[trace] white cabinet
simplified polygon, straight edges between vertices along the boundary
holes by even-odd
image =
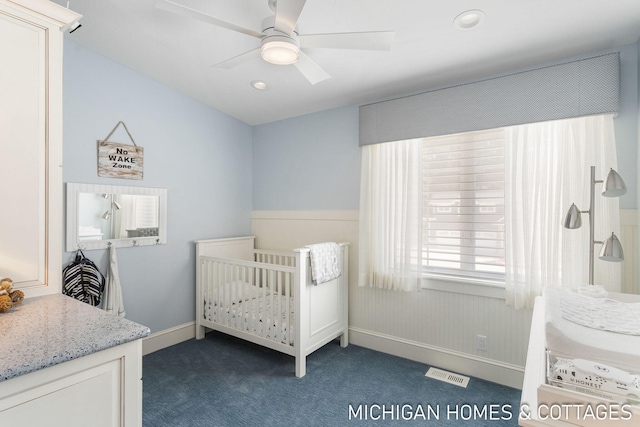
[[[55,427],[115,427],[142,426],[141,402],[142,398],[142,385],[141,340],[136,340],[73,360],[11,379],[0,383],[0,417],[3,425],[18,427],[44,426]]]
[[[56,294],[26,299],[22,304],[0,316],[0,321],[5,328],[5,340],[0,347],[0,426],[25,427],[37,426],[60,427],[79,426],[140,427],[142,418],[142,339],[150,334],[149,328],[126,319],[116,316],[64,295]]]
[[[0,236],[0,276],[13,278],[15,287],[23,290],[29,296],[57,293],[61,291],[62,215],[62,59],[63,31],[81,16],[47,0],[0,0],[0,106],[0,157],[2,164],[0,171]]]

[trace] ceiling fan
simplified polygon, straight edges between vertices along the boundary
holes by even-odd
[[[170,0],[157,0],[156,7],[171,12],[203,21],[224,28],[260,39],[262,43],[259,47],[214,65],[212,67],[231,68],[241,63],[260,57],[266,61],[274,64],[285,65],[293,64],[313,85],[327,79],[331,76],[300,49],[302,48],[328,48],[374,50],[390,50],[394,35],[394,31],[357,32],[302,35],[298,33],[296,24],[307,0],[268,0],[269,7],[274,11],[275,15],[264,19],[262,25],[262,33],[247,29]]]

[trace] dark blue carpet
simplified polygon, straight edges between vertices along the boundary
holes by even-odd
[[[300,379],[294,377],[294,358],[220,333],[211,332],[202,340],[191,340],[153,353],[143,358],[143,423],[144,427],[213,426],[370,426],[386,425],[409,426],[437,425],[448,426],[516,426],[520,395],[519,390],[472,378],[467,389],[424,377],[429,366],[353,345],[343,349],[336,340],[307,357],[307,375]]]

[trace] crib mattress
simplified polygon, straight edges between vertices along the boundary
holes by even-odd
[[[567,356],[595,361],[608,362],[612,364],[636,370],[640,368],[640,335],[616,332],[586,326],[578,321],[568,320],[567,309],[561,306],[561,301],[572,299],[579,302],[584,300],[577,298],[571,298],[579,295],[572,291],[557,287],[549,287],[544,288],[545,312],[545,329],[546,349]],[[609,293],[607,298],[628,303],[640,302],[640,297],[635,295]],[[626,325],[633,329],[635,325]]]
[[[294,314],[294,298],[276,294],[258,295],[253,297],[237,300],[227,305],[218,305],[214,300],[205,297],[204,306],[204,315],[205,319],[215,323],[217,319],[224,319],[224,324],[233,328],[242,330],[261,337],[277,341],[283,344],[294,345],[294,330],[293,326]],[[286,314],[287,298],[289,305],[289,320],[292,327],[288,327]]]

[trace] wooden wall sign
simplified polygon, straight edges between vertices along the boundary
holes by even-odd
[[[98,176],[106,177],[141,180],[143,179],[143,171],[144,151],[143,147],[127,145],[123,144],[103,141],[98,141]]]
[[[98,140],[98,176],[105,177],[129,179],[142,180],[143,176],[144,151],[143,147],[137,146],[126,126],[121,120],[104,140]],[[123,125],[133,144],[134,145],[127,145],[107,141],[121,123]]]

